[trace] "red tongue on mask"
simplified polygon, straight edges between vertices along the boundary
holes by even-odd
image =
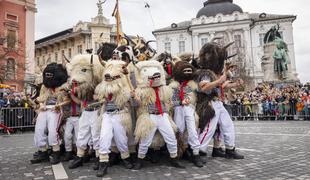
[[[172,75],[171,64],[167,64],[167,67],[168,75]]]
[[[150,82],[150,86],[151,88],[153,84],[153,80],[151,78]]]

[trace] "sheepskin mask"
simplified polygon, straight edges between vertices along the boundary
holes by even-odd
[[[113,51],[112,59],[115,60],[121,60],[127,63],[133,62],[134,64],[136,61],[136,60],[134,56],[133,50],[131,46],[122,45],[118,47]]]
[[[47,65],[43,72],[43,83],[45,87],[50,88],[55,88],[59,87],[66,82],[67,82],[68,76],[66,69],[64,68],[62,64],[52,63]]]
[[[126,67],[126,62],[118,60],[114,60],[112,61],[108,61],[105,66],[105,68],[103,74],[103,81],[110,82],[120,79],[123,75],[124,77],[124,70]]]
[[[78,55],[74,56],[70,63],[67,63],[67,69],[70,76],[69,83],[71,87],[74,85],[76,86],[76,92],[79,98],[82,98],[91,99],[93,94],[94,89],[96,85],[100,83],[102,78],[103,68],[104,68],[101,63],[98,56],[97,55],[85,54],[81,54],[83,55]]]
[[[174,67],[173,76],[175,80],[180,82],[183,81],[188,80],[192,80],[194,77],[194,68],[189,62],[185,61],[179,61],[175,63]]]
[[[237,55],[238,54],[236,54],[229,56],[227,50],[227,48],[233,44],[233,42],[229,43],[225,46],[222,46],[217,43],[213,42],[208,42],[210,43],[206,43],[201,49],[199,53],[199,66],[203,68],[204,69],[209,69],[216,73],[217,74],[221,74],[223,70],[225,61],[226,60],[233,57]]]
[[[147,87],[158,87],[166,84],[165,75],[165,74],[164,70],[162,66],[159,62],[154,60],[149,60],[151,61],[144,61],[137,63],[136,67],[137,67],[139,71],[139,75],[138,86]]]
[[[107,61],[113,58],[112,57],[113,52],[117,47],[117,45],[113,43],[102,43],[97,51],[97,53],[100,59],[104,61]]]

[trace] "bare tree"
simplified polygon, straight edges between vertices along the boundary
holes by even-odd
[[[242,90],[246,90],[251,89],[254,87],[254,80],[252,76],[251,78],[251,71],[250,66],[251,68],[254,64],[251,63],[248,58],[246,54],[246,42],[244,41],[240,41],[240,43],[235,43],[235,45],[233,47],[233,51],[238,54],[236,55],[232,61],[237,67],[236,77],[241,78],[244,82],[244,86]]]

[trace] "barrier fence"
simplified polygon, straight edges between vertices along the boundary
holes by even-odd
[[[34,127],[33,120],[36,114],[34,110],[30,108],[1,108],[0,111],[0,124],[1,124],[9,128],[14,130],[17,129],[32,128]]]
[[[297,110],[296,105],[294,104],[279,104],[275,105],[267,104],[269,105],[259,104],[250,104],[246,105],[225,105],[226,108],[234,120],[310,120],[310,107],[306,106],[301,109]]]
[[[301,111],[297,111],[296,105],[287,105],[289,104],[284,105],[282,104],[274,106],[270,105],[271,106],[266,106],[258,104],[250,104],[248,105],[225,105],[226,109],[230,114],[233,120],[310,120],[310,110],[308,107],[304,107]],[[17,129],[34,128],[33,120],[36,114],[34,110],[30,108],[0,108],[0,124],[1,124],[13,130]]]

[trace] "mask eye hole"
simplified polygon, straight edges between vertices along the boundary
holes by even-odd
[[[82,72],[86,72],[88,70],[84,68],[85,69],[81,69]]]
[[[49,72],[45,73],[45,76],[48,78],[52,78],[53,76],[53,74],[51,73],[47,73]]]

